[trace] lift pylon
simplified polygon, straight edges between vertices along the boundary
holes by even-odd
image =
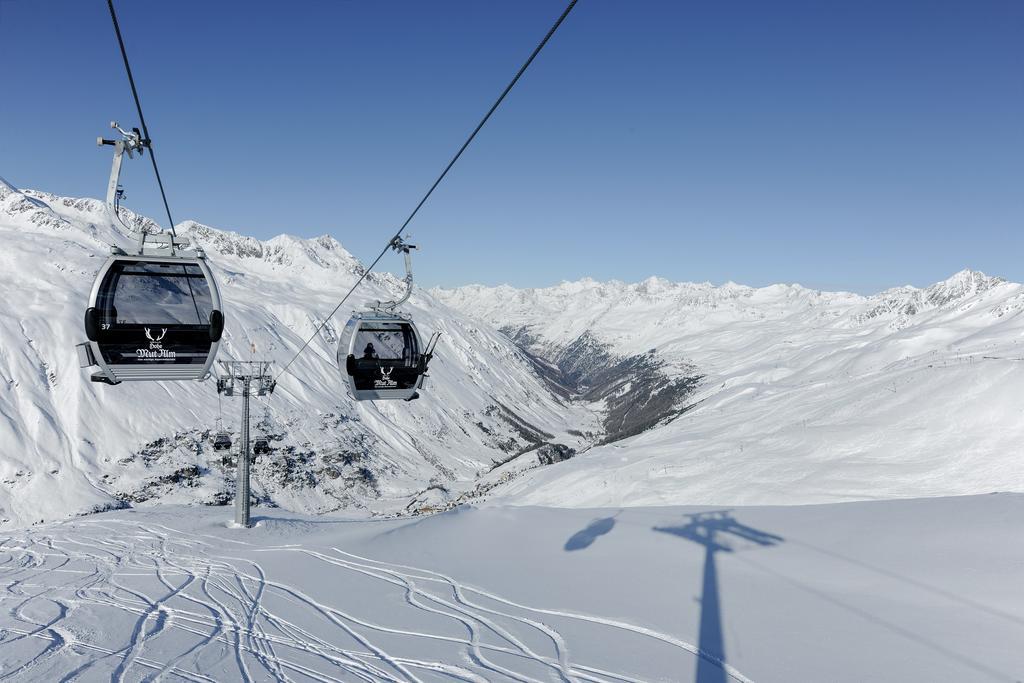
[[[276,382],[271,372],[272,361],[219,361],[224,371],[217,379],[217,389],[219,393],[230,397],[240,395],[243,402],[240,445],[236,468],[235,524],[246,529],[251,527],[250,516],[250,467],[251,459],[250,436],[250,395],[262,396],[272,394],[276,386]]]

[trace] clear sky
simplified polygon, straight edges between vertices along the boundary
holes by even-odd
[[[1020,0],[865,0],[854,2],[733,0],[722,2],[583,0],[409,229],[424,248],[416,263],[419,284],[506,283],[539,287],[584,276],[635,281],[654,275],[680,280],[745,283],[798,282],[810,287],[870,292],[901,284],[927,285],[967,266],[1024,282],[1024,3]],[[306,236],[331,233],[363,260],[375,256],[560,12],[562,0],[208,2],[119,0],[119,16],[176,221],[191,219],[265,238],[283,232]],[[104,0],[0,0],[0,174],[15,184],[72,196],[103,196],[111,153],[93,145],[111,119],[138,124]],[[129,206],[160,219],[162,214],[148,162],[135,162],[123,174]],[[397,256],[384,267],[400,270]]]

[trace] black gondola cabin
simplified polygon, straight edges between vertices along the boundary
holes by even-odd
[[[352,396],[358,400],[411,399],[418,397],[417,390],[422,386],[428,358],[424,353],[420,336],[411,318],[401,313],[382,311],[368,311],[354,314],[348,322],[340,339],[337,353],[339,366],[348,379]]]
[[[175,256],[127,255],[119,254],[110,257],[98,274],[92,290],[84,321],[88,344],[87,357],[101,369],[92,375],[92,380],[114,384],[124,381],[205,379],[208,375],[219,345],[224,323],[219,292],[209,267],[201,255]]]

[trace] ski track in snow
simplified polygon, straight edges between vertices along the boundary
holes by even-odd
[[[419,683],[441,680],[588,683],[642,683],[639,675],[609,670],[572,659],[571,636],[560,632],[551,621],[606,629],[610,643],[625,632],[675,650],[683,667],[696,655],[716,664],[733,680],[748,683],[747,676],[679,638],[641,626],[596,616],[524,605],[434,571],[367,558],[336,548],[309,548],[298,545],[263,546],[201,534],[186,534],[162,525],[119,520],[84,520],[67,529],[25,530],[0,541],[0,680],[218,681],[376,681]],[[358,606],[341,604],[347,594],[335,592],[333,600],[317,599],[296,585],[275,580],[259,559],[284,560],[297,553],[334,581],[379,587],[381,600],[401,596],[401,609],[415,612],[402,620],[396,612],[359,614]]]

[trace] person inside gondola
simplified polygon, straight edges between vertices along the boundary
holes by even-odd
[[[372,360],[378,357],[375,349],[372,343],[368,343],[364,349],[363,360]]]

